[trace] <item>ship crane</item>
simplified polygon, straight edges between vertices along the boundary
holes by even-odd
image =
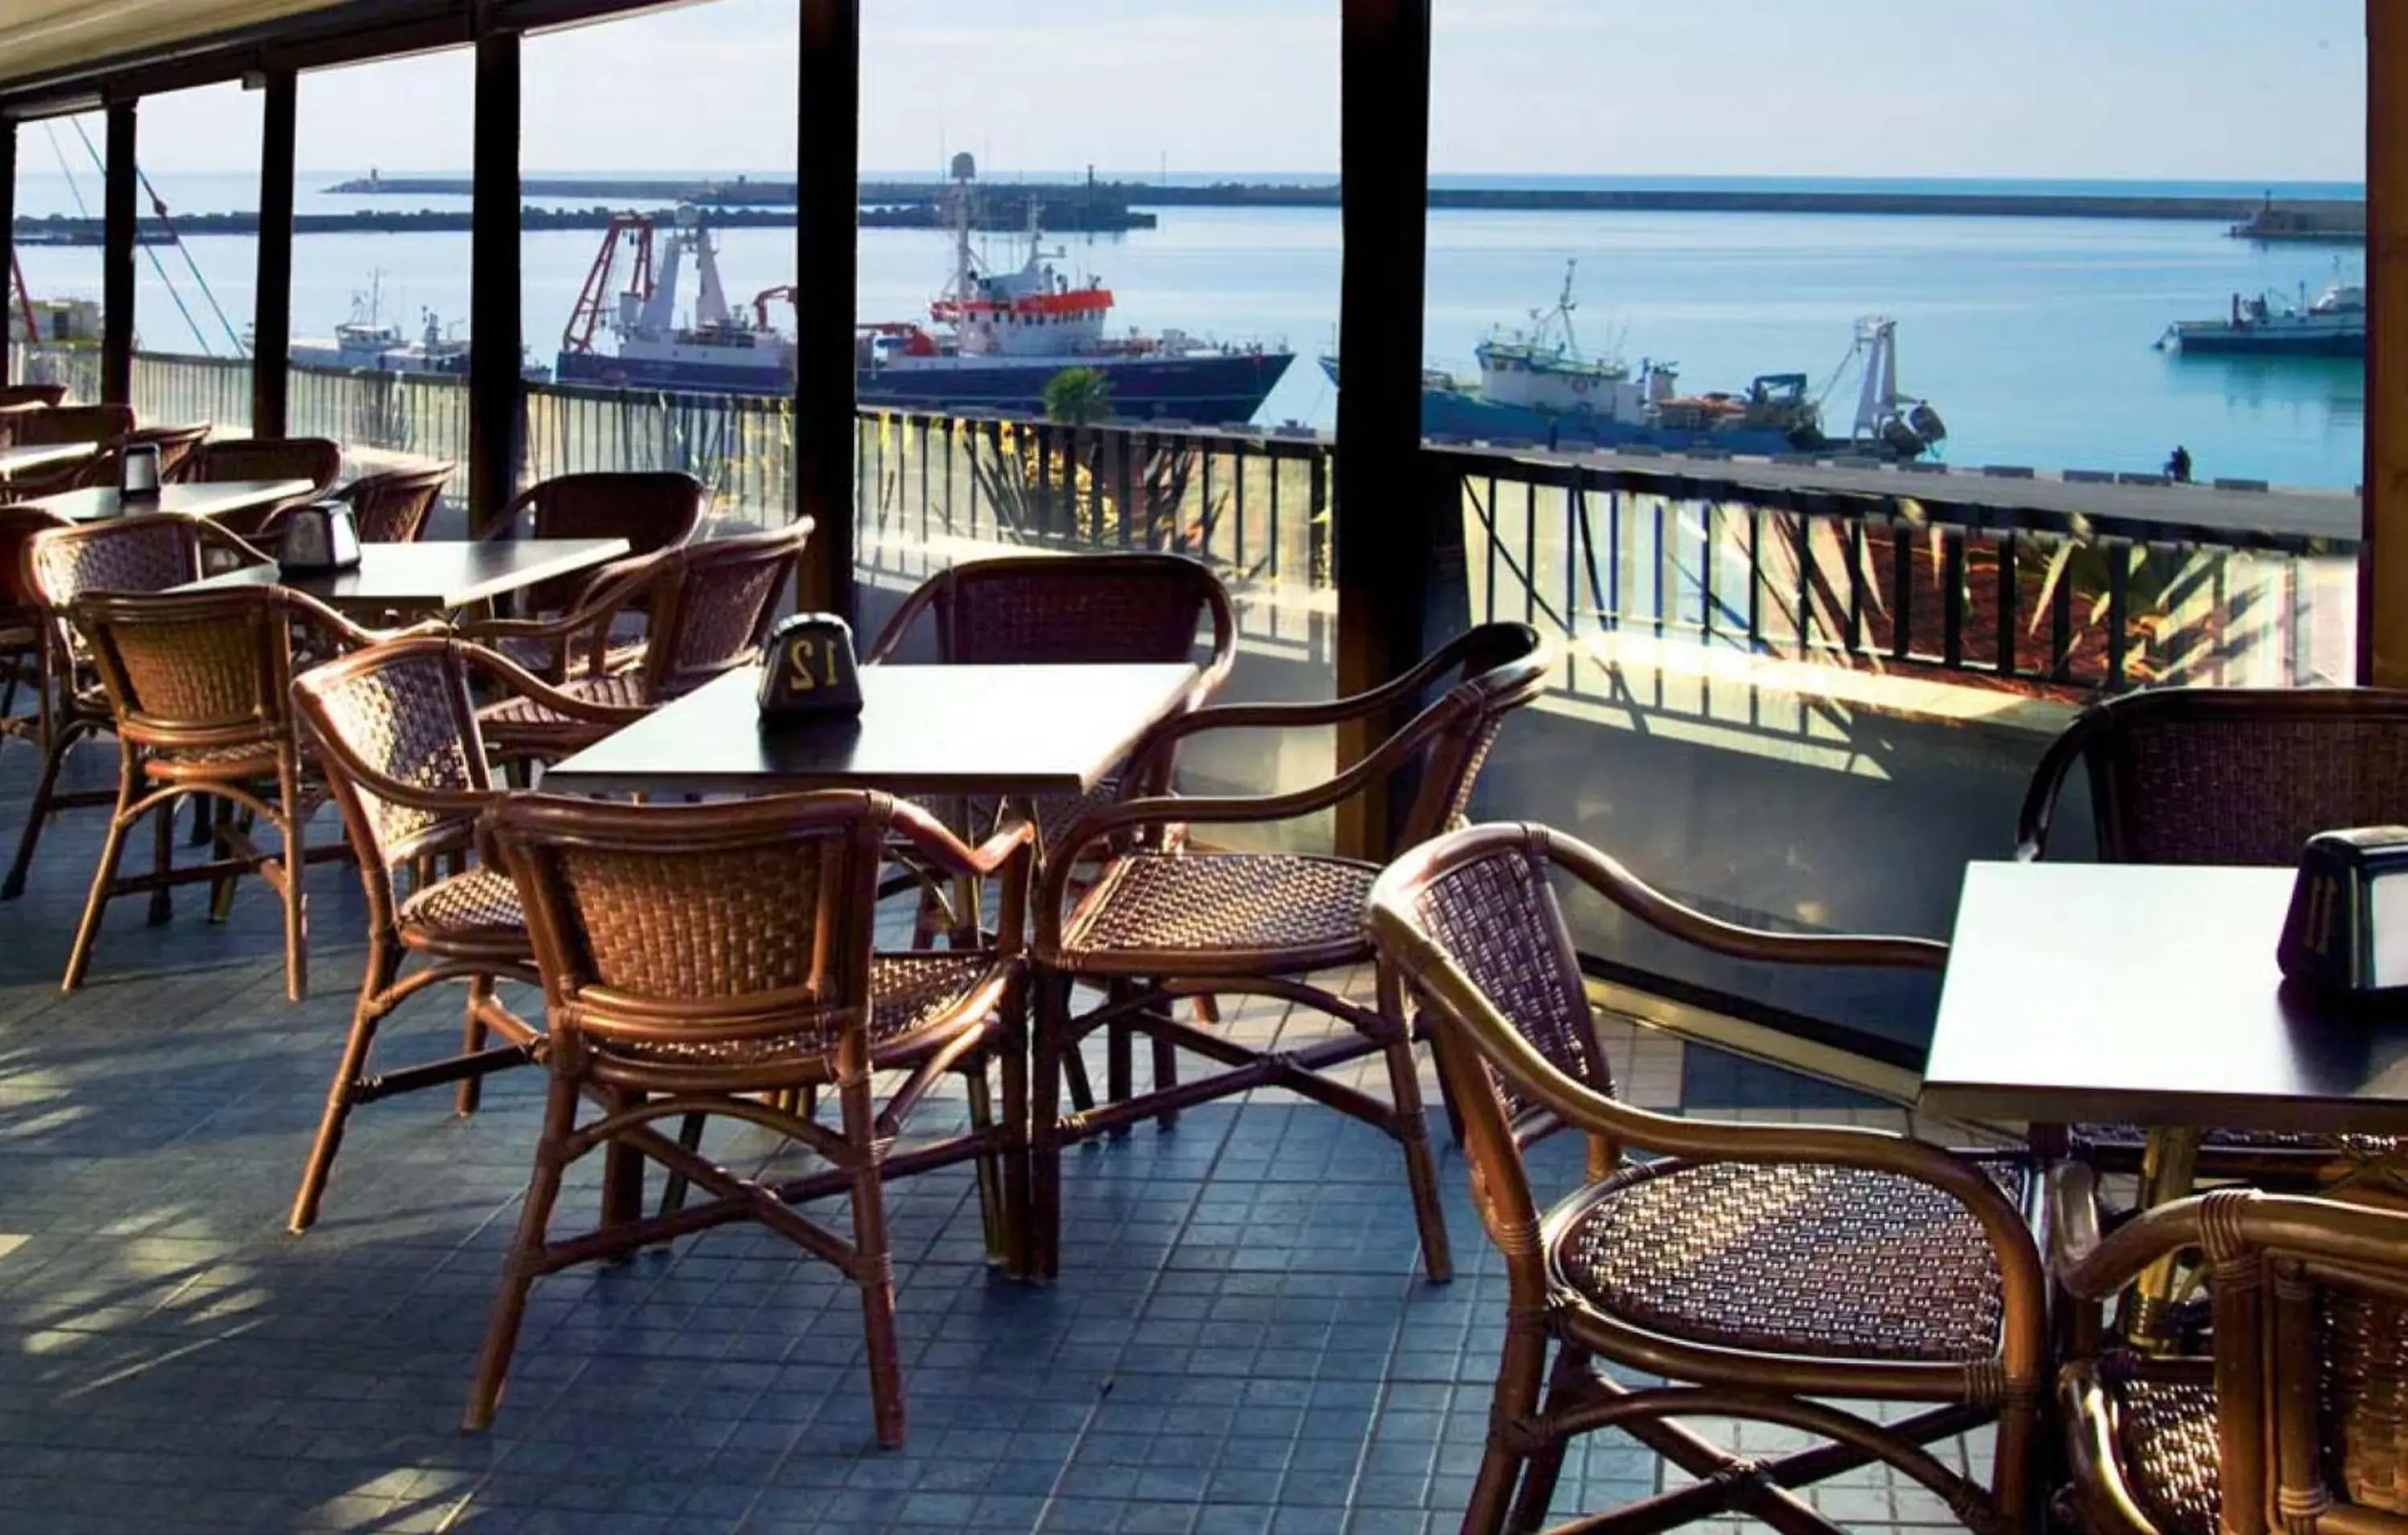
[[[630,249],[632,263],[628,284],[623,292],[639,305],[650,303],[655,292],[652,240],[655,222],[649,214],[630,211],[613,216],[562,334],[562,351],[566,353],[591,353],[595,337],[615,308],[612,278],[623,238]]]

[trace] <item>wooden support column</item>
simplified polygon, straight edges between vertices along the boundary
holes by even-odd
[[[858,0],[802,0],[800,11],[796,291],[828,300],[796,305],[794,443],[796,511],[817,524],[801,562],[799,602],[803,609],[853,615],[855,363],[854,341],[857,265],[860,9]]]
[[[0,114],[0,387],[12,382],[12,354],[6,338],[13,335],[13,326],[20,310],[14,278],[15,265],[14,231],[18,131],[16,120]]]
[[[136,299],[136,104],[129,99],[110,103],[107,108],[104,193],[103,315],[101,393],[103,402],[130,404]]]
[[[264,87],[259,205],[260,212],[253,325],[251,431],[258,438],[282,438],[288,434],[288,385],[292,294],[297,77],[290,68],[269,72]]]
[[[1424,567],[1431,550],[1431,501],[1421,468],[1420,403],[1424,322],[1431,0],[1343,0],[1341,45],[1341,178],[1343,256],[1340,338],[1346,385],[1339,392],[1333,559],[1338,599],[1337,691],[1342,696],[1372,688],[1411,666],[1423,652]],[[1347,806],[1337,829],[1340,851],[1358,856],[1380,856],[1387,842],[1388,809],[1383,799]],[[1383,736],[1390,722],[1373,720],[1340,728],[1340,764],[1357,762]]]
[[[2382,686],[2408,687],[2408,16],[2395,0],[2369,0],[2366,8],[2367,63],[2367,289],[2371,313],[2366,366],[2364,501],[2365,544],[2360,565],[2359,681]]]
[[[516,33],[497,32],[480,36],[476,45],[472,204],[469,390],[469,525],[480,534],[496,519],[517,491],[523,412],[521,290],[520,105],[521,101],[520,38]]]

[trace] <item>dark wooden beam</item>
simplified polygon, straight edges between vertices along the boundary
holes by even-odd
[[[0,387],[11,383],[11,350],[6,343],[20,309],[14,280],[15,254],[13,239],[18,134],[16,122],[0,118]]]
[[[111,102],[107,108],[104,192],[103,309],[101,392],[103,402],[130,404],[136,299],[136,107],[131,99]]]
[[[294,199],[297,82],[294,73],[282,69],[267,76],[264,89],[255,304],[253,314],[252,382],[252,433],[260,438],[286,437],[293,264],[293,219]]]
[[[2366,8],[2367,66],[2367,290],[2371,312],[2367,352],[2364,488],[2365,545],[2360,563],[2359,681],[2378,685],[2408,688],[2408,16],[2394,0],[2368,0]]]
[[[520,126],[521,80],[519,36],[505,31],[483,37],[477,43],[474,106],[470,324],[469,523],[480,533],[497,518],[517,490],[522,409]]]
[[[1431,546],[1430,506],[1419,463],[1427,175],[1430,0],[1342,0],[1340,151],[1343,259],[1339,337],[1346,381],[1339,395],[1333,553],[1338,600],[1337,689],[1341,696],[1369,689],[1411,666],[1423,651],[1424,563]],[[1350,805],[1337,827],[1341,852],[1378,857],[1385,847],[1388,813],[1384,800]],[[1388,721],[1369,721],[1341,728],[1338,747],[1341,766],[1360,759],[1384,734]]]
[[[796,285],[798,292],[820,299],[796,305],[795,424],[796,503],[798,513],[814,519],[817,527],[804,555],[799,598],[804,608],[852,615],[853,562],[853,484],[855,438],[854,298],[857,278],[859,0],[802,0],[800,19]]]

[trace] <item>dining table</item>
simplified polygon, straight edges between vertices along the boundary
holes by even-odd
[[[1954,1120],[2019,1120],[2050,1139],[2057,1128],[2083,1123],[2137,1126],[2147,1135],[2139,1194],[2144,1206],[2181,1197],[2191,1188],[2201,1136],[2214,1129],[2408,1135],[2408,1010],[2377,1008],[2286,980],[2275,954],[2297,875],[2289,868],[1975,862],[1967,868],[1917,1107],[1925,1114]],[[2140,1285],[2143,1332],[2172,1298],[2172,1269],[2161,1264]]]
[[[38,470],[51,469],[90,459],[102,450],[99,443],[61,442],[55,443],[0,446],[0,481]]]
[[[622,538],[364,543],[357,565],[338,569],[305,569],[261,564],[205,578],[178,590],[206,591],[243,585],[278,584],[305,593],[348,614],[448,613],[479,606],[543,582],[600,567],[629,554],[630,545]]]
[[[89,523],[131,514],[163,512],[214,518],[275,507],[308,495],[316,486],[308,480],[278,480],[176,482],[161,486],[155,494],[130,496],[114,487],[92,487],[31,498],[25,503],[73,523]]]
[[[859,667],[861,712],[791,719],[764,719],[758,707],[759,666],[738,667],[545,769],[544,787],[576,793],[738,795],[823,788],[879,789],[897,794],[1030,796],[1087,793],[1107,776],[1155,722],[1184,707],[1197,681],[1196,667],[1175,663],[1107,665],[874,665]]]

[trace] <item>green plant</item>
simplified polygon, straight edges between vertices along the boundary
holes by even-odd
[[[1043,386],[1040,396],[1046,419],[1054,423],[1074,425],[1091,425],[1101,422],[1111,414],[1111,381],[1103,373],[1092,367],[1079,366],[1065,369],[1054,375]]]

